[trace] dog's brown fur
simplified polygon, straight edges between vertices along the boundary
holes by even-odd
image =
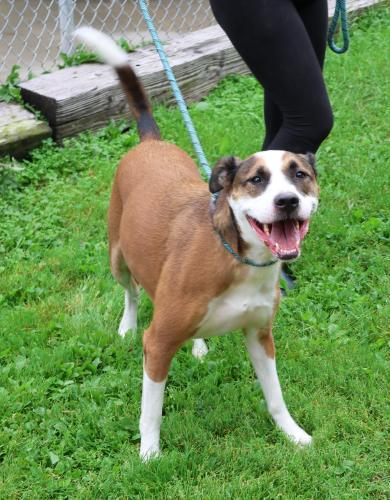
[[[170,361],[181,344],[191,337],[206,311],[209,301],[224,291],[238,275],[238,264],[225,250],[214,232],[210,211],[210,194],[206,183],[201,180],[195,164],[187,154],[174,145],[156,140],[146,140],[126,154],[119,166],[114,182],[109,210],[109,232],[111,265],[112,273],[119,282],[126,286],[131,276],[136,282],[142,285],[153,301],[155,306],[152,323],[144,335],[145,369],[152,380],[159,381],[166,378]],[[223,220],[227,217],[220,214],[226,207],[221,203],[221,209],[216,211],[214,218]],[[232,228],[228,228],[229,236],[238,239]],[[225,225],[219,221],[218,225]]]
[[[256,174],[258,169],[263,169],[262,175],[266,175],[266,167],[255,157],[242,161],[232,157],[223,159],[215,166],[209,185],[211,192],[220,192],[216,203],[211,202],[208,186],[200,177],[195,164],[189,155],[174,145],[159,140],[159,130],[150,112],[150,107],[142,87],[130,68],[120,68],[118,73],[134,112],[142,142],[124,156],[117,171],[113,186],[108,216],[111,270],[115,278],[125,287],[142,285],[154,303],[153,319],[143,338],[145,370],[150,378],[156,382],[166,379],[172,357],[183,343],[194,335],[211,301],[234,283],[239,283],[250,270],[239,264],[224,248],[214,229],[218,229],[228,242],[241,254],[245,254],[245,244],[241,239],[227,200],[235,191],[255,189],[244,180]],[[271,330],[272,320],[258,335],[269,357],[274,357],[275,353]],[[298,165],[314,177],[310,165]],[[285,161],[286,169],[294,169],[287,154]],[[280,295],[276,293],[274,312]],[[306,186],[310,190],[310,178]]]

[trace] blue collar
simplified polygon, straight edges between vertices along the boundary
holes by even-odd
[[[249,258],[243,257],[242,257],[237,253],[236,253],[226,240],[225,240],[223,236],[219,231],[214,228],[214,232],[218,235],[223,245],[230,254],[237,260],[241,263],[244,264],[256,267],[268,267],[278,262],[277,258],[264,263],[259,263]]]

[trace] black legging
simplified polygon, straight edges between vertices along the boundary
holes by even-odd
[[[328,135],[333,125],[333,116],[322,74],[326,43],[328,13],[326,0],[210,0],[211,6],[216,18],[247,65],[264,88],[264,112],[266,131],[263,150],[287,150],[297,153],[316,152],[321,143]]]

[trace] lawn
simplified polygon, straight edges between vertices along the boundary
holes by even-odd
[[[388,275],[389,197],[385,187],[389,180],[389,104],[388,94],[389,14],[385,6],[366,12],[353,26],[350,52],[340,57],[328,52],[325,74],[337,121],[330,138],[323,144],[318,159],[321,203],[299,261],[292,265],[299,284],[282,302],[274,329],[281,383],[291,414],[315,439],[309,449],[297,449],[272,425],[239,332],[208,341],[210,351],[202,364],[191,356],[189,344],[174,359],[166,392],[162,430],[163,457],[146,465],[140,463],[138,426],[142,372],[141,333],[151,319],[151,302],[143,295],[137,339],[121,339],[116,333],[123,307],[123,292],[110,275],[107,255],[106,216],[110,187],[118,158],[138,140],[134,129],[123,133],[120,126],[111,125],[97,134],[84,134],[60,147],[48,142],[23,162],[4,161],[0,173],[0,398],[0,498],[338,498],[389,498],[388,453],[388,332]],[[230,153],[244,158],[259,148],[262,141],[262,92],[252,77],[232,77],[224,80],[208,98],[190,109],[210,162]],[[154,112],[165,138],[192,152],[179,111],[158,106]]]

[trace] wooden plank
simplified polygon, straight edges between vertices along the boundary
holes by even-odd
[[[50,137],[52,135],[52,131],[46,122],[39,120],[30,112],[18,104],[0,102],[0,156],[5,155],[11,155],[17,158],[21,158],[31,149],[39,145],[43,139]]]
[[[47,118],[54,131],[55,139],[59,141],[87,129],[97,130],[107,124],[109,120],[130,116],[125,98],[115,75],[109,66],[97,64],[89,64],[81,66],[63,69],[34,79],[21,84],[23,98],[41,110]],[[166,44],[166,49],[179,84],[184,96],[188,102],[198,100],[209,92],[223,76],[234,73],[249,73],[248,69],[230,43],[226,36],[219,27],[215,26],[192,33]],[[154,101],[163,102],[167,104],[174,102],[169,85],[154,47],[147,47],[129,55],[129,61],[136,70],[146,88],[148,94]]]
[[[359,11],[372,5],[380,3],[380,2],[384,0],[347,0],[347,8],[348,12]],[[328,0],[329,10],[329,15],[331,16],[333,15],[335,6],[336,0]]]

